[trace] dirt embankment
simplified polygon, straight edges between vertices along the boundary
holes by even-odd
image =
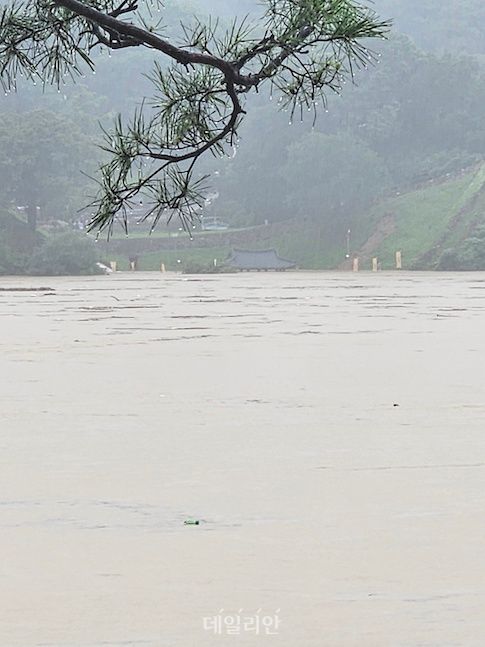
[[[387,238],[394,233],[396,226],[394,214],[388,213],[379,222],[374,232],[360,248],[354,252],[354,257],[359,257],[361,265],[368,263],[372,257],[376,255],[376,252],[384,241]],[[338,269],[349,269],[352,261],[348,260],[341,264]]]

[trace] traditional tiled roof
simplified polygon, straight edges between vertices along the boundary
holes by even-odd
[[[227,262],[228,265],[234,268],[242,270],[284,270],[297,267],[294,262],[281,258],[274,249],[253,251],[238,249],[234,249]]]

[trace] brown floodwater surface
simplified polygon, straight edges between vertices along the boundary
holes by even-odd
[[[91,278],[1,278],[0,283],[0,647],[225,647],[232,644],[298,647],[483,647],[485,640],[485,274],[386,274],[304,273],[195,276],[127,273]],[[246,623],[247,617],[279,619],[275,635]],[[238,634],[227,632],[227,617],[241,623]],[[207,618],[224,622],[217,631]]]

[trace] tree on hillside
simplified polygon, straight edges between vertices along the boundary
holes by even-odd
[[[370,9],[351,0],[265,0],[266,9],[259,22],[237,21],[228,30],[220,29],[217,21],[183,25],[184,39],[179,45],[166,36],[158,18],[159,5],[156,0],[138,8],[138,0],[35,0],[28,2],[11,0],[0,11],[0,78],[7,92],[15,90],[18,76],[60,85],[67,77],[81,73],[86,66],[94,70],[93,51],[100,46],[113,51],[137,47],[150,48],[156,57],[150,77],[154,89],[151,98],[143,103],[131,120],[125,122],[118,118],[111,132],[106,132],[104,148],[111,157],[99,170],[99,194],[93,204],[96,210],[90,226],[110,230],[117,219],[127,224],[126,213],[140,197],[150,205],[148,215],[155,225],[166,209],[176,212],[188,228],[195,207],[201,203],[205,179],[197,170],[196,163],[206,152],[220,157],[237,146],[237,130],[245,111],[245,96],[267,82],[278,96],[278,104],[292,114],[310,112],[315,118],[319,105],[325,104],[325,91],[340,92],[343,81],[358,66],[367,66],[373,57],[362,39],[384,37],[388,27]]]
[[[25,208],[29,226],[32,231],[36,229],[39,210],[45,218],[70,220],[82,205],[81,196],[88,184],[87,178],[78,171],[81,165],[88,169],[91,164],[91,156],[94,150],[90,140],[74,123],[64,117],[48,111],[34,111],[20,115],[13,113],[0,114],[0,149],[3,153],[0,157],[0,200],[4,205],[11,203]]]
[[[334,217],[365,210],[369,205],[387,186],[386,169],[375,153],[363,143],[345,134],[335,135],[325,135],[321,133],[313,133],[305,136],[289,147],[285,176],[289,189],[287,193],[290,210],[293,214],[307,216],[312,214],[315,219],[335,225],[337,232],[342,225],[341,219]],[[320,154],[325,150],[325,155]]]

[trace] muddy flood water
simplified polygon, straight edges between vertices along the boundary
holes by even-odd
[[[307,273],[201,276],[125,274],[88,278],[2,278],[0,284],[0,406],[0,646],[5,647],[205,647],[235,645],[278,645],[282,647],[482,647],[485,643],[485,278],[484,274],[347,274]],[[16,288],[48,287],[45,291],[20,291]]]

